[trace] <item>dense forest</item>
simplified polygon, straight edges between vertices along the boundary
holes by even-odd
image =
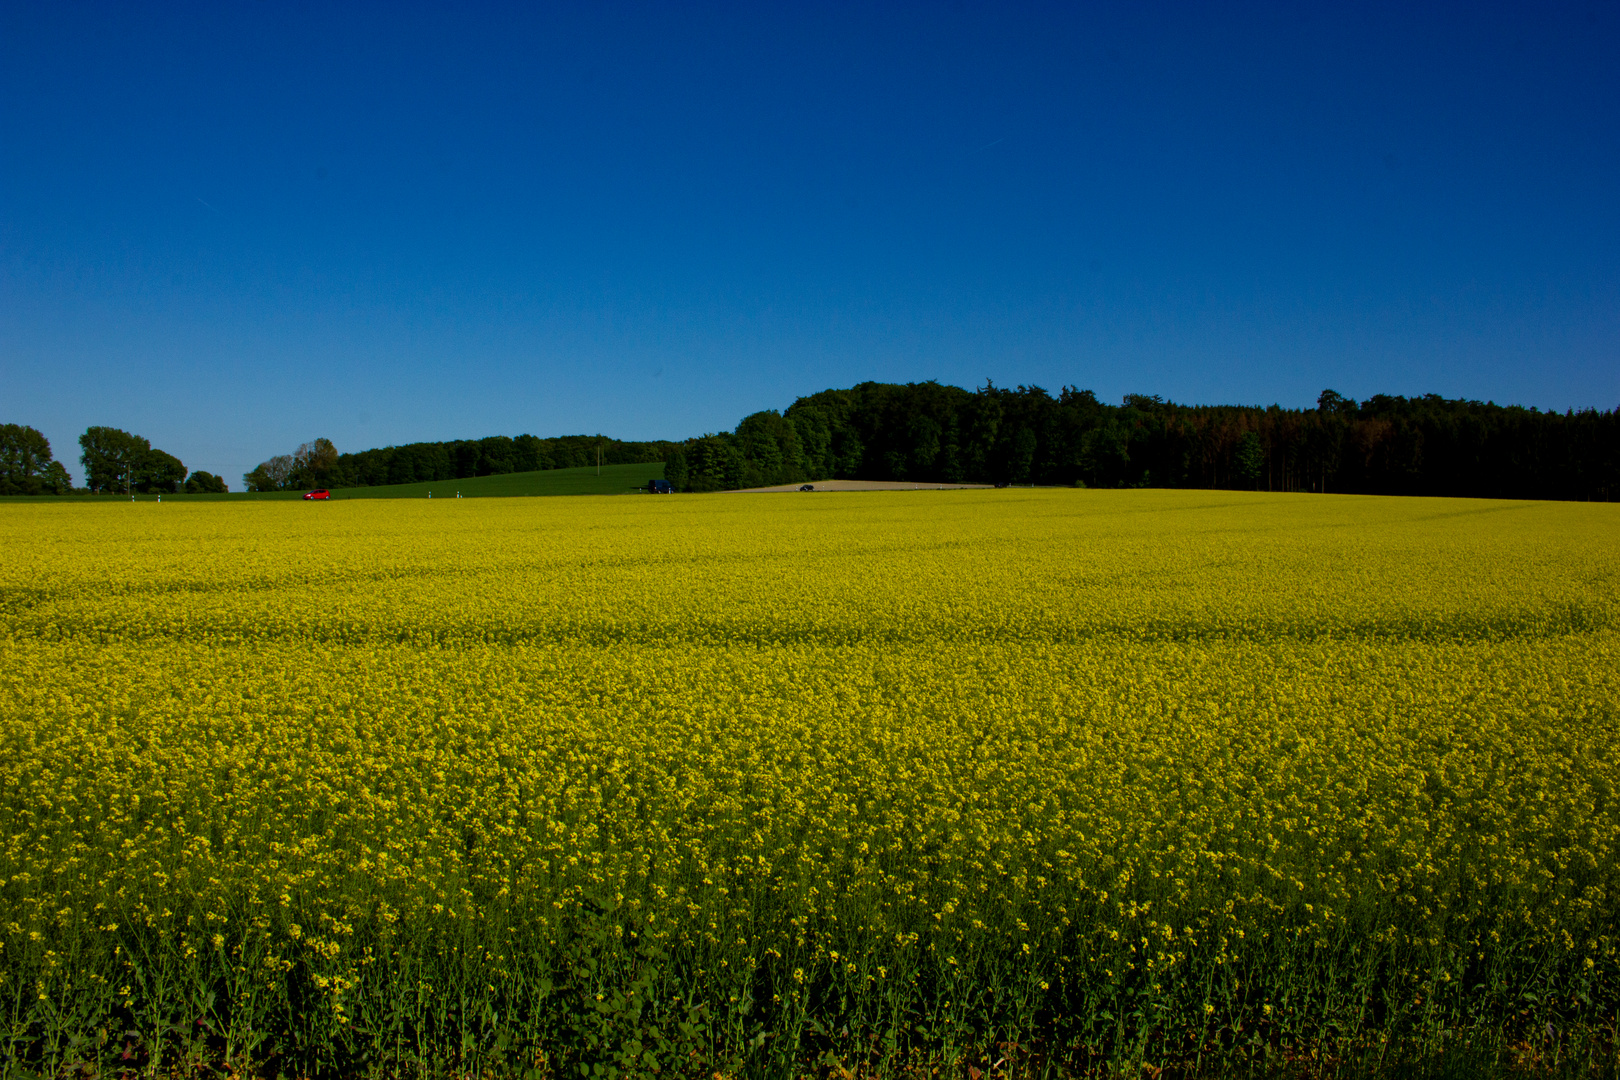
[[[1154,396],[1128,395],[1118,407],[1103,403],[1090,391],[1065,388],[1056,397],[1038,387],[962,389],[933,382],[901,385],[868,383],[800,398],[784,413],[760,412],[744,418],[733,431],[688,440],[666,459],[666,475],[680,491],[719,490],[835,478],[1123,487],[1130,486],[1593,500],[1611,500],[1620,495],[1620,411],[1558,412],[1430,396],[1409,398],[1376,394],[1362,403],[1325,390],[1314,409],[1180,405]]]

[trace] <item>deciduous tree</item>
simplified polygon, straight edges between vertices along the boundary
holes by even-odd
[[[175,493],[180,491],[187,476],[186,468],[179,459],[161,449],[153,448],[140,456],[135,466],[133,490],[145,493]]]
[[[194,494],[215,493],[225,493],[228,489],[226,484],[222,477],[205,471],[198,471],[192,473],[185,483],[184,488],[186,493]]]
[[[116,492],[132,490],[136,471],[151,448],[147,439],[122,430],[105,426],[91,426],[78,438],[82,453],[80,460],[86,471],[86,486],[93,492]]]
[[[30,426],[15,424],[0,425],[0,494],[61,494],[70,489],[71,483],[64,468],[53,459],[49,442],[43,434]]]

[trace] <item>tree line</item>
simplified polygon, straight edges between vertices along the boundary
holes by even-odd
[[[1128,394],[1119,406],[1102,403],[1092,391],[1065,387],[1055,396],[1038,386],[998,387],[991,383],[972,391],[931,381],[904,385],[869,382],[799,398],[785,412],[763,411],[744,418],[734,430],[686,440],[666,460],[665,476],[680,491],[709,491],[773,485],[828,478],[1110,487],[1164,487],[1613,501],[1620,493],[1620,410],[1558,412],[1445,398],[1378,395],[1359,402],[1328,389],[1313,408],[1181,405],[1155,396]]]
[[[786,410],[749,414],[732,430],[681,441],[627,441],[587,435],[542,438],[531,435],[414,443],[341,454],[325,437],[263,462],[242,478],[250,491],[377,486],[603,464],[665,463],[665,478],[680,491],[715,491],[837,478],[1104,487],[1164,487],[1613,501],[1620,496],[1620,410],[1550,411],[1456,399],[1376,395],[1359,402],[1327,389],[1312,408],[1183,405],[1136,393],[1111,406],[1089,391],[1065,387],[1055,396],[1038,386],[960,388],[931,381],[901,385],[869,382],[799,398]],[[0,494],[65,494],[69,492],[224,492],[224,480],[206,472],[187,473],[183,464],[142,437],[110,427],[90,427],[79,440],[87,485],[76,490],[42,434],[29,426],[0,424]]]
[[[65,466],[55,459],[47,437],[30,426],[9,423],[0,425],[0,495],[64,495],[74,493],[224,493],[228,488],[222,478],[204,471],[189,473],[179,459],[151,445],[148,439],[116,428],[92,425],[79,439],[86,484],[75,489]]]
[[[292,454],[273,457],[243,476],[249,491],[270,491],[317,487],[339,488],[402,484],[595,465],[661,463],[680,445],[670,441],[625,441],[597,435],[573,435],[544,438],[526,434],[514,437],[497,435],[479,439],[413,443],[340,454],[329,440],[321,438],[302,445]]]

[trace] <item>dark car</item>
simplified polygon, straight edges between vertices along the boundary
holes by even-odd
[[[804,492],[813,492],[815,489],[813,484],[807,483],[800,486],[799,491]]]
[[[648,482],[647,487],[647,492],[655,494],[668,494],[673,492],[673,487],[667,480],[661,479],[655,479]]]
[[[328,489],[322,488],[307,492],[303,497],[304,500],[327,500],[331,497]]]

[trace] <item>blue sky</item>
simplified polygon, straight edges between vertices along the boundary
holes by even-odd
[[[743,414],[863,379],[1086,386],[1110,401],[1138,391],[1190,402],[1310,404],[1326,386],[1350,395],[1434,393],[1558,408],[1620,405],[1620,11],[1614,0],[1495,8],[1472,5],[659,5],[55,4],[2,0],[0,41],[0,421],[39,426],[78,478],[76,436],[90,423],[124,427],[233,484],[258,461],[322,434],[346,450],[406,441],[531,432],[674,438],[733,426]]]

